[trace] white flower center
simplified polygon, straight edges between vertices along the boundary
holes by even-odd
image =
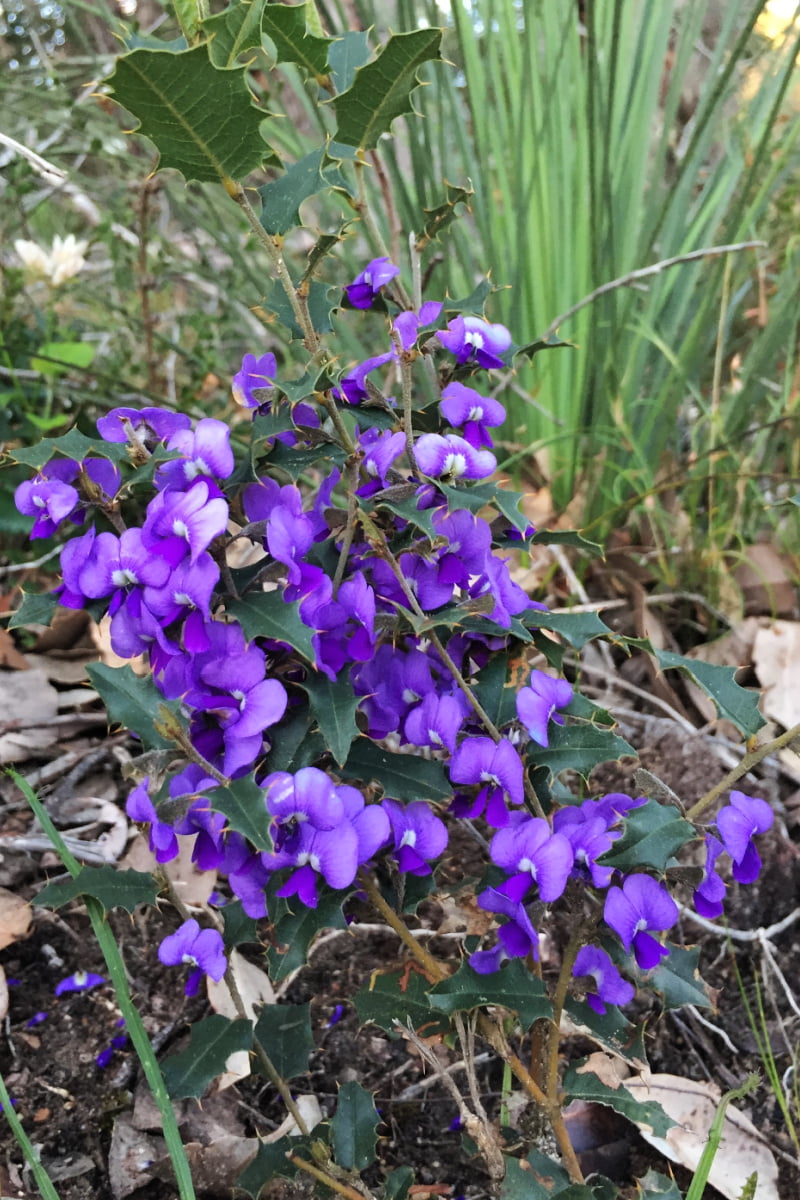
[[[465,337],[465,341],[477,349],[483,348],[484,343],[484,339],[482,334],[476,331],[471,331],[466,333]]]
[[[173,522],[173,533],[177,536],[181,537],[188,541],[189,539],[189,533],[187,525],[182,520],[178,519]]]
[[[135,573],[128,568],[120,568],[112,571],[112,581],[117,588],[123,588],[132,585],[137,585],[139,580]]]
[[[467,465],[466,458],[463,454],[456,452],[451,452],[446,456],[441,473],[443,475],[449,475],[453,477],[459,477],[465,472]]]
[[[402,837],[399,848],[406,846],[415,847],[417,836],[416,831],[410,829],[405,831]]]
[[[472,421],[482,421],[484,414],[484,410],[482,406],[476,405],[470,409],[467,420]]]

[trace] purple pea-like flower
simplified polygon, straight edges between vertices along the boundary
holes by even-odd
[[[549,743],[547,727],[550,720],[559,725],[564,725],[564,718],[556,713],[556,709],[568,706],[573,697],[573,690],[566,680],[554,678],[543,672],[533,669],[530,675],[529,686],[521,688],[517,696],[517,713],[532,739],[542,746],[547,747]]]
[[[269,388],[273,385],[277,374],[277,363],[274,354],[268,352],[258,358],[253,354],[249,353],[244,356],[241,367],[232,380],[232,391],[235,402],[244,408],[258,408],[261,402],[254,394],[255,389]]]
[[[723,900],[726,890],[726,885],[716,871],[716,859],[726,850],[721,841],[711,834],[707,834],[705,839],[706,849],[706,860],[702,881],[695,891],[693,897],[695,909],[699,915],[707,919],[715,919],[723,913]]]
[[[120,407],[97,419],[96,425],[101,438],[106,441],[116,443],[129,442],[153,450],[159,443],[181,430],[188,430],[191,426],[191,419],[185,414],[155,407],[148,407],[140,410],[131,408]]]
[[[465,709],[460,699],[455,695],[440,695],[431,691],[423,698],[422,702],[412,709],[405,721],[404,732],[406,739],[414,745],[448,749],[451,753],[455,753],[457,736],[465,717]]]
[[[425,801],[416,801],[404,806],[393,799],[384,799],[381,805],[388,817],[394,839],[395,855],[400,871],[419,876],[431,874],[430,860],[437,858],[444,852],[448,842],[447,829],[441,819],[434,815]]]
[[[180,452],[183,457],[179,460],[164,463],[156,473],[157,485],[165,484],[172,489],[184,489],[199,477],[226,478],[232,474],[234,467],[234,458],[230,443],[230,429],[224,422],[211,418],[202,418],[194,430],[179,430],[167,440],[167,449]]]
[[[368,264],[345,289],[349,303],[355,308],[363,310],[369,309],[382,288],[399,274],[399,268],[390,261],[388,257],[384,256],[371,260]]]
[[[444,435],[429,433],[417,438],[414,449],[415,459],[420,471],[433,478],[451,481],[461,478],[468,479],[481,479],[490,475],[495,471],[497,464],[495,456],[488,450],[476,450],[467,440],[454,434]]]
[[[372,427],[359,436],[358,445],[364,451],[363,468],[370,480],[356,491],[359,496],[367,497],[389,484],[388,473],[393,463],[405,451],[405,435],[401,432],[381,431]]]
[[[186,491],[163,491],[158,493],[148,506],[147,518],[142,529],[142,540],[147,549],[166,559],[171,566],[176,566],[189,550],[192,564],[209,547],[212,541],[226,530],[228,518],[228,503],[213,483],[199,477]]]
[[[450,779],[453,783],[482,785],[474,802],[469,805],[457,800],[454,810],[457,815],[471,818],[479,816],[485,809],[486,822],[500,829],[509,823],[509,815],[505,806],[506,799],[513,804],[521,804],[524,799],[524,774],[522,760],[512,743],[505,738],[496,744],[489,737],[475,737],[464,740],[454,754],[449,766]]]
[[[276,849],[290,848],[286,844],[301,824],[307,822],[316,829],[332,830],[336,828],[345,817],[344,805],[341,798],[328,775],[316,767],[304,767],[293,775],[287,772],[276,772],[268,776],[264,781],[267,809],[274,819],[278,829],[274,834]]]
[[[600,1015],[606,1013],[606,1004],[621,1005],[627,1004],[634,998],[635,988],[624,979],[606,951],[599,947],[589,945],[581,948],[576,957],[573,968],[573,976],[578,977],[587,976],[592,978],[595,990],[586,993],[586,1001],[592,1009]]]
[[[479,974],[495,973],[505,959],[530,955],[538,961],[538,935],[523,904],[502,892],[488,887],[477,897],[480,907],[487,911],[502,914],[509,920],[498,928],[498,944],[494,949],[486,951],[476,951],[469,957],[469,965]]]
[[[463,427],[463,438],[477,449],[494,446],[491,435],[487,432],[488,428],[502,425],[506,416],[505,408],[499,401],[482,395],[474,389],[456,381],[451,381],[443,390],[440,405],[440,411],[445,419],[454,427]]]
[[[396,359],[394,349],[383,354],[371,357],[352,368],[340,379],[338,388],[334,388],[332,392],[335,399],[354,405],[368,398],[369,393],[366,384],[366,377],[374,370]]]
[[[129,818],[138,823],[150,825],[149,836],[149,847],[158,863],[168,862],[177,857],[179,850],[178,840],[173,826],[158,819],[157,811],[148,792],[149,777],[146,778],[131,792],[126,803],[126,812]]]
[[[72,992],[83,992],[105,983],[106,979],[97,973],[78,971],[59,982],[55,989],[55,995],[59,996]]]
[[[512,813],[509,818],[507,826],[499,830],[492,839],[490,853],[492,860],[504,869],[516,873],[498,889],[519,902],[535,880],[538,886],[540,900],[549,903],[555,901],[562,895],[573,866],[574,856],[569,840],[561,833],[552,833],[548,821],[523,813]]]
[[[77,507],[80,497],[76,489],[69,484],[58,480],[39,477],[31,481],[25,481],[18,486],[15,492],[15,505],[20,513],[36,518],[29,536],[33,539],[52,536],[59,526]]]
[[[442,303],[437,301],[428,301],[423,303],[418,313],[411,311],[405,311],[399,314],[393,322],[393,328],[399,339],[403,351],[407,353],[415,347],[419,328],[430,325],[438,319],[443,307]]]
[[[504,365],[501,357],[511,346],[511,335],[508,329],[501,324],[491,324],[480,318],[469,316],[459,316],[448,323],[448,329],[437,334],[442,345],[455,356],[458,362],[463,364],[473,359],[483,369],[497,368]]]
[[[773,824],[773,811],[764,799],[750,797],[737,790],[732,790],[730,797],[730,804],[721,809],[717,817],[717,828],[725,848],[733,860],[732,874],[738,883],[746,884],[754,882],[760,873],[761,865],[760,856],[752,840],[755,835],[766,832]]]
[[[648,971],[670,953],[648,930],[665,931],[677,921],[679,913],[678,907],[665,888],[648,874],[633,874],[626,879],[621,888],[615,887],[610,890],[605,901],[604,916],[606,923],[617,934],[627,953],[633,949],[638,967]]]
[[[201,930],[197,921],[193,917],[183,922],[176,932],[166,937],[159,946],[158,957],[163,965],[189,964],[195,968],[190,975],[185,988],[185,995],[196,996],[203,974],[217,981],[221,980],[227,968],[223,939],[218,931],[211,929]]]

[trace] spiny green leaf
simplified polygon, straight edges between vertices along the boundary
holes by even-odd
[[[280,949],[270,948],[268,954],[270,979],[277,984],[305,964],[307,951],[315,935],[321,930],[327,928],[345,928],[345,920],[341,908],[347,895],[319,886],[320,898],[316,909],[307,908],[294,899],[290,902],[298,905],[298,911],[281,918],[276,925],[275,942]]]
[[[307,449],[290,447],[277,441],[266,460],[270,467],[282,470],[295,481],[312,466],[322,460],[329,464],[334,464],[341,467],[348,457],[347,450],[330,442],[320,440]]]
[[[549,747],[544,748],[530,744],[529,755],[532,764],[545,766],[555,775],[566,769],[573,769],[587,778],[593,768],[601,763],[627,757],[636,757],[636,751],[625,740],[606,729],[590,724],[558,726],[551,723],[548,729]]]
[[[316,659],[311,641],[312,632],[300,619],[298,602],[285,603],[280,590],[269,592],[252,594],[229,603],[228,612],[240,623],[248,641],[260,636],[287,644],[311,662]]]
[[[683,845],[697,837],[694,826],[684,819],[674,806],[651,799],[644,806],[630,811],[625,820],[623,836],[613,844],[612,849],[599,860],[604,864],[624,871],[648,866],[660,871],[664,870],[668,862]]]
[[[509,665],[504,655],[497,655],[478,675],[474,693],[495,725],[499,728],[516,719],[516,689],[508,680]]]
[[[500,1193],[500,1200],[552,1200],[558,1191],[569,1184],[569,1178],[565,1170],[554,1160],[532,1149],[523,1160],[509,1157],[504,1158],[506,1170]]]
[[[440,57],[441,30],[423,29],[404,34],[393,35],[375,60],[357,70],[351,87],[334,101],[338,123],[335,140],[364,150],[375,149],[382,134],[388,132],[394,119],[402,114],[414,112],[409,96],[418,84],[417,73],[420,65]]]
[[[231,827],[246,837],[259,851],[272,852],[273,844],[269,829],[270,819],[266,807],[264,790],[257,785],[251,776],[235,780],[227,787],[215,789],[208,794],[212,807],[226,816]]]
[[[599,544],[592,542],[585,538],[577,531],[539,530],[531,540],[531,544],[544,545],[562,545],[586,551],[593,556],[603,556],[603,549]]]
[[[424,533],[433,541],[438,536],[432,521],[431,510],[418,508],[416,495],[405,496],[406,485],[400,484],[396,488],[386,489],[386,492],[377,494],[374,499],[375,506],[379,508],[385,508],[396,515],[409,522]]]
[[[337,188],[347,192],[351,191],[336,165],[323,166],[323,161],[326,157],[326,147],[320,147],[287,168],[284,175],[258,189],[262,203],[260,219],[265,230],[272,235],[282,235],[302,224],[299,208],[303,202],[324,188]]]
[[[414,1180],[413,1170],[409,1167],[398,1167],[391,1171],[385,1178],[383,1187],[382,1200],[407,1200],[409,1190]]]
[[[582,1060],[568,1067],[562,1082],[563,1089],[569,1099],[577,1099],[605,1104],[634,1122],[648,1125],[655,1136],[665,1137],[674,1124],[657,1101],[642,1102],[634,1098],[620,1082],[615,1088],[603,1082],[587,1064],[587,1060]]]
[[[33,900],[33,904],[57,909],[81,895],[94,897],[106,911],[116,907],[124,907],[130,914],[138,904],[156,904],[156,887],[151,873],[132,870],[123,870],[109,866],[84,866],[75,877],[47,885]]]
[[[215,1015],[191,1025],[190,1043],[187,1049],[166,1059],[161,1066],[170,1098],[201,1097],[214,1079],[223,1073],[227,1060],[234,1052],[251,1049],[253,1034],[253,1026],[251,1021],[243,1019],[231,1020],[221,1015]]]
[[[325,78],[328,72],[328,49],[333,39],[309,34],[305,4],[290,5],[284,4],[268,4],[264,7],[262,19],[262,32],[268,36],[275,46],[277,62],[292,62],[298,64],[318,80]]]
[[[279,1075],[286,1080],[305,1073],[308,1068],[308,1061],[315,1048],[310,1019],[310,1004],[281,1004],[266,1005],[261,1009],[255,1029],[255,1036],[266,1052]]]
[[[303,767],[313,764],[326,750],[324,739],[318,729],[311,729],[315,722],[311,713],[305,706],[289,711],[288,717],[270,731],[272,746],[264,767],[265,772],[286,771],[295,773]]]
[[[700,976],[698,965],[700,952],[698,948],[686,948],[667,943],[670,952],[668,958],[662,960],[659,966],[651,973],[646,976],[646,986],[658,991],[662,997],[665,1007],[669,1009],[682,1007],[688,1004],[704,1007],[713,1007],[710,990]]]
[[[604,1014],[598,1014],[584,1001],[569,997],[565,1004],[565,1010],[568,1016],[581,1030],[585,1029],[597,1044],[628,1061],[638,1070],[645,1068],[647,1064],[644,1042],[644,1026],[630,1023],[617,1008],[608,1005]]]
[[[222,909],[223,927],[223,939],[226,948],[230,950],[244,943],[258,941],[257,926],[255,920],[245,914],[241,900],[227,902]]]
[[[516,347],[513,351],[513,356],[522,355],[531,359],[538,353],[543,350],[557,349],[566,347],[576,349],[574,343],[564,341],[552,335],[546,339],[539,339],[520,347]]]
[[[360,737],[354,744],[342,771],[343,778],[368,782],[374,780],[381,784],[386,796],[403,801],[425,799],[443,803],[452,800],[453,789],[440,763],[384,750],[368,738]]]
[[[490,294],[497,290],[488,278],[483,278],[473,292],[465,298],[457,300],[445,299],[444,308],[447,313],[467,313],[483,316],[485,301]]]
[[[417,235],[415,248],[418,254],[423,251],[431,241],[435,240],[457,217],[456,208],[461,204],[469,205],[469,200],[474,194],[474,189],[468,185],[464,187],[451,185],[445,180],[446,198],[442,204],[430,209],[425,209],[426,218],[422,231]]]
[[[595,638],[606,635],[611,632],[606,624],[600,619],[598,614],[593,612],[569,613],[557,613],[528,610],[521,618],[528,628],[540,628],[556,632],[575,649],[580,649],[587,643]]]
[[[729,719],[747,737],[753,736],[766,723],[758,708],[759,695],[756,691],[746,690],[735,682],[736,668],[714,665],[667,651],[655,650],[655,655],[662,670],[676,668],[689,675],[716,704],[720,717]]]
[[[31,447],[10,448],[7,452],[13,460],[39,470],[57,454],[79,461],[94,453],[117,463],[129,460],[127,446],[123,444],[105,442],[98,438],[89,438],[74,427],[65,434],[57,438],[45,438]]]
[[[401,972],[374,972],[368,984],[355,995],[354,1000],[360,1023],[370,1022],[389,1032],[396,1032],[398,1020],[404,1028],[410,1026],[421,1036],[425,1037],[447,1032],[450,1027],[449,1018],[432,1010],[428,998],[429,981],[416,970],[412,968]]]
[[[167,748],[172,744],[155,730],[154,721],[161,707],[169,707],[151,678],[137,676],[127,664],[121,667],[111,667],[101,663],[87,665],[86,671],[92,684],[107,708],[110,723],[119,725],[136,733],[146,748]]]
[[[248,1193],[254,1200],[258,1200],[264,1188],[278,1176],[288,1179],[294,1179],[299,1170],[291,1160],[288,1155],[298,1155],[307,1159],[310,1153],[310,1138],[291,1137],[287,1135],[272,1143],[261,1141],[255,1158],[239,1176],[236,1181],[235,1187]]]
[[[239,56],[245,52],[261,49],[261,22],[264,0],[240,0],[214,16],[208,18],[202,22],[202,28],[208,36],[208,51],[210,59],[214,66],[220,69],[229,69],[235,67]]]
[[[256,108],[246,82],[246,69],[220,70],[210,61],[207,46],[201,45],[179,53],[157,50],[136,50],[117,59],[116,68],[110,79],[115,99],[139,120],[138,131],[154,143],[159,153],[159,167],[179,170],[185,179],[218,182],[227,178],[239,180],[261,166],[270,153],[260,133],[260,127],[266,113]]]
[[[514,959],[495,973],[487,975],[479,974],[465,961],[454,975],[434,986],[429,993],[430,1006],[449,1014],[488,1005],[499,1005],[518,1013],[523,1026],[530,1027],[536,1020],[552,1016],[552,1005],[545,992],[543,983],[528,971],[520,959]]]
[[[353,31],[333,40],[328,48],[328,60],[331,76],[337,93],[342,94],[352,85],[357,69],[364,65],[371,55],[368,33],[360,31]]]
[[[37,593],[23,591],[21,604],[13,614],[8,624],[9,629],[35,624],[49,626],[53,618],[55,611],[58,606],[58,598],[53,592]]]
[[[316,675],[309,675],[301,686],[308,693],[310,706],[326,744],[338,765],[344,765],[353,741],[360,735],[355,720],[355,714],[361,699],[354,694],[349,675],[345,672],[332,681],[321,672]]]
[[[374,1162],[379,1118],[372,1095],[356,1081],[349,1081],[339,1089],[336,1111],[331,1123],[335,1159],[338,1165],[348,1170],[364,1170]]]

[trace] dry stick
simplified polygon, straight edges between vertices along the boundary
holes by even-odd
[[[547,1051],[547,1064],[546,1085],[548,1098],[553,1103],[558,1103],[558,1055],[560,1039],[560,1027],[562,1014],[575,960],[579,950],[586,940],[586,929],[580,926],[571,936],[563,956],[558,980],[553,1000],[553,1012]]]
[[[335,600],[344,575],[358,520],[358,500],[356,494],[356,489],[359,477],[360,463],[358,456],[353,455],[349,461],[347,474],[348,502],[348,510],[347,521],[332,585]]]
[[[357,198],[355,205],[360,218],[363,222],[369,241],[380,256],[391,259],[390,252],[372,214],[366,193],[365,175],[366,165],[363,157],[358,157],[354,162],[357,184]],[[392,285],[404,309],[409,309],[413,308],[413,302],[397,276]]]
[[[399,240],[397,215],[389,180],[377,150],[372,150],[369,157],[377,176],[386,212],[390,233],[391,245],[390,249],[392,262],[397,263],[399,259]]]
[[[449,977],[447,971],[427,950],[416,941],[402,920],[385,900],[376,884],[367,871],[362,869],[359,873],[359,883],[369,900],[423,968],[437,983]]]
[[[137,268],[141,310],[147,382],[148,391],[157,393],[159,386],[154,349],[154,338],[155,322],[150,303],[150,291],[155,287],[155,281],[149,271],[147,262],[148,246],[149,199],[153,186],[152,177],[148,177],[142,185],[139,203],[138,256]]]
[[[705,794],[686,814],[688,820],[693,821],[723,793],[765,758],[771,754],[787,746],[800,736],[800,722],[771,741],[764,744],[745,754],[740,763],[735,767],[716,785]]]
[[[372,1196],[366,1189],[363,1193],[343,1182],[339,1181],[328,1175],[324,1171],[296,1155],[292,1153],[287,1155],[288,1160],[301,1170],[310,1175],[329,1188],[350,1200],[364,1200],[365,1196]]]

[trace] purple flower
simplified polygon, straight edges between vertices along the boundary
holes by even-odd
[[[261,402],[254,394],[254,389],[262,389],[272,387],[277,373],[277,364],[274,354],[267,353],[258,358],[253,354],[249,353],[244,356],[240,370],[232,379],[232,391],[235,402],[245,408],[258,408]]]
[[[564,718],[556,714],[556,709],[567,707],[573,698],[573,690],[566,680],[554,678],[541,671],[533,669],[528,686],[521,689],[517,696],[517,711],[519,718],[526,728],[531,738],[543,747],[548,747],[549,741],[547,727],[551,718],[556,724],[564,725]]]
[[[457,801],[454,810],[458,816],[477,817],[485,810],[488,823],[499,828],[508,824],[509,816],[505,806],[506,799],[513,804],[521,804],[524,799],[524,781],[523,764],[516,749],[507,738],[496,744],[489,737],[473,737],[462,742],[450,762],[449,771],[451,782],[463,784],[482,784],[474,803],[468,804]]]
[[[414,348],[420,327],[428,326],[437,320],[442,310],[443,306],[441,302],[433,301],[423,303],[418,313],[411,311],[400,312],[393,322],[393,328],[399,338],[402,350],[407,353]]]
[[[370,261],[365,269],[358,274],[353,282],[345,288],[349,303],[355,308],[365,310],[371,307],[381,288],[399,274],[399,268],[390,262],[389,258],[385,256]]]
[[[469,959],[470,966],[479,974],[488,974],[497,971],[504,960],[508,958],[532,956],[534,960],[538,960],[538,935],[522,903],[493,888],[486,888],[477,898],[480,906],[487,911],[499,913],[510,919],[498,928],[498,944],[493,950],[474,952]]]
[[[163,484],[174,489],[184,489],[200,476],[224,479],[231,475],[234,469],[234,459],[230,444],[230,430],[226,424],[213,418],[202,418],[194,430],[187,429],[176,432],[167,440],[167,449],[180,452],[182,459],[165,463],[159,467],[156,476],[157,485]]]
[[[439,857],[444,851],[448,842],[448,834],[445,824],[432,813],[426,802],[419,801],[404,805],[392,799],[384,799],[381,806],[388,816],[394,840],[395,854],[400,871],[419,876],[431,874],[430,860]]]
[[[150,825],[149,838],[149,847],[158,863],[168,862],[177,857],[179,850],[178,839],[172,826],[159,820],[157,812],[148,792],[149,776],[145,778],[130,794],[126,804],[126,812],[129,818],[138,823]]]
[[[287,772],[276,772],[268,776],[263,783],[266,795],[266,808],[273,817],[278,828],[273,834],[276,850],[291,849],[292,838],[296,839],[298,827],[307,821],[314,829],[330,830],[335,829],[345,817],[344,804],[328,775],[315,767],[304,767],[293,775]]]
[[[504,366],[501,356],[511,346],[511,335],[508,329],[501,324],[491,324],[480,318],[459,316],[448,323],[448,329],[437,334],[442,345],[455,356],[459,363],[465,363],[473,359],[485,370]]]
[[[189,964],[195,968],[190,975],[186,985],[185,992],[188,997],[196,994],[203,975],[207,975],[216,981],[221,980],[227,968],[223,939],[217,930],[209,929],[201,930],[197,921],[193,918],[183,922],[175,933],[166,937],[159,946],[158,957],[162,964],[167,965]]]
[[[633,949],[638,966],[645,971],[657,965],[669,952],[658,940],[651,936],[649,930],[663,931],[668,929],[677,921],[679,913],[677,906],[665,888],[649,875],[635,874],[628,877],[620,888],[612,888],[607,895],[604,911],[604,918],[607,924],[617,934],[627,953]]]
[[[359,496],[367,497],[389,484],[388,473],[393,462],[405,451],[405,435],[401,432],[380,431],[375,428],[366,430],[358,439],[358,445],[364,451],[363,468],[370,481],[356,490]]]
[[[207,549],[215,538],[226,531],[228,519],[228,503],[216,487],[204,478],[199,478],[185,491],[163,491],[158,493],[148,506],[147,515],[142,531],[142,540],[147,549],[166,559],[171,566],[177,565],[189,550],[192,563]]]
[[[716,824],[725,848],[733,860],[733,877],[740,883],[747,884],[756,881],[761,868],[761,859],[752,839],[755,835],[766,832],[773,824],[773,813],[768,803],[762,799],[750,797],[734,789],[730,796],[730,804],[719,811]]]
[[[596,860],[611,848],[613,841],[621,835],[621,831],[610,832],[605,818],[598,815],[595,808],[586,806],[593,802],[586,802],[582,805],[565,807],[556,812],[553,819],[553,829],[566,837],[573,848],[575,875],[591,878],[592,885],[599,888],[609,887],[613,874],[612,868],[599,865]]]
[[[723,900],[726,890],[726,886],[724,882],[716,872],[715,862],[725,848],[719,840],[711,834],[707,834],[705,839],[706,849],[706,860],[702,881],[694,893],[694,903],[696,911],[699,915],[708,919],[715,919],[723,913]]]
[[[383,354],[371,357],[352,368],[340,379],[338,388],[334,388],[332,392],[335,399],[342,400],[354,405],[368,398],[369,393],[366,384],[366,378],[372,371],[396,359],[394,349]]]
[[[415,458],[420,471],[433,478],[445,479],[451,481],[461,478],[470,479],[481,479],[490,475],[495,471],[497,464],[495,456],[489,450],[476,450],[469,442],[455,434],[445,435],[430,433],[417,438],[414,449]]]
[[[98,432],[103,440],[115,443],[129,442],[153,450],[159,442],[168,438],[180,430],[191,428],[191,420],[187,415],[169,410],[152,407],[137,409],[121,407],[112,410],[96,421]]]
[[[635,988],[623,978],[605,950],[592,945],[581,947],[577,955],[573,968],[574,977],[589,976],[594,980],[595,990],[586,994],[586,1001],[593,1010],[602,1016],[606,1011],[606,1004],[623,1005],[628,1003],[634,998]]]
[[[542,818],[530,817],[524,813],[512,813],[509,818],[507,826],[499,830],[492,839],[490,853],[492,860],[504,869],[516,873],[498,889],[517,901],[521,900],[533,882],[537,882],[540,899],[548,903],[557,900],[562,894],[573,865],[573,852],[569,841],[562,833],[552,833],[548,822]]]
[[[440,405],[440,411],[445,419],[453,426],[463,427],[463,438],[478,450],[484,446],[491,448],[494,444],[486,428],[502,425],[506,415],[503,405],[495,399],[482,396],[479,392],[454,380],[443,389]]]
[[[455,753],[457,736],[466,715],[463,704],[457,695],[440,695],[432,691],[409,713],[404,725],[404,734],[407,740],[416,746],[429,746],[448,749],[451,753]]]
[[[96,1066],[100,1069],[104,1069],[109,1065],[114,1054],[115,1047],[112,1044],[100,1052],[95,1058]]]
[[[37,1011],[26,1023],[26,1028],[31,1028],[45,1021],[48,1017],[48,1013],[45,1011]]]
[[[94,973],[82,971],[78,971],[64,979],[56,986],[55,992],[56,996],[71,992],[83,992],[105,983],[104,977]]]
[[[71,514],[78,504],[80,497],[76,489],[69,484],[38,476],[35,480],[22,482],[15,491],[15,505],[20,513],[36,517],[29,538],[34,539],[52,536],[62,521]]]
[[[329,1018],[324,1027],[325,1028],[331,1028],[341,1020],[344,1012],[344,1004],[336,1004]]]

